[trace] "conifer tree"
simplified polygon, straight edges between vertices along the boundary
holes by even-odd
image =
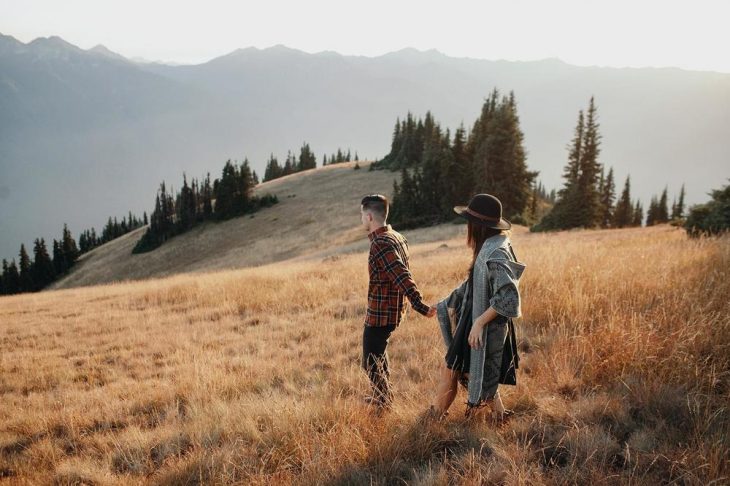
[[[642,205],[637,198],[635,205],[633,213],[633,218],[631,226],[640,227],[642,226],[643,216],[643,210]]]
[[[297,170],[299,171],[311,169],[316,168],[316,158],[310,148],[309,144],[305,142],[302,146],[300,150],[299,162]]]
[[[48,253],[44,239],[41,238],[34,241],[34,259],[31,268],[32,279],[35,285],[34,290],[40,290],[53,281],[55,277],[55,272],[52,261]]]
[[[74,264],[78,257],[79,253],[76,243],[68,229],[66,224],[64,224],[62,235],[61,245],[61,249],[65,263],[66,270],[70,268]]]
[[[668,202],[667,189],[666,186],[662,193],[658,202],[656,218],[656,223],[665,223],[669,221]]]
[[[684,184],[682,184],[678,202],[676,206],[676,213],[672,215],[672,219],[676,219],[684,217],[684,209],[685,189]]]
[[[0,295],[6,295],[9,293],[7,289],[7,282],[6,282],[8,271],[8,264],[6,259],[2,259],[2,270],[0,273]]]
[[[509,219],[514,219],[522,215],[527,208],[530,200],[532,183],[538,173],[527,170],[523,145],[523,135],[519,125],[514,93],[510,93],[509,97],[503,97],[499,105],[495,104],[498,93],[494,90],[492,99],[486,101],[482,112],[490,113],[488,120],[479,120],[480,134],[482,138],[476,142],[474,160],[477,183],[475,190],[492,194],[499,198],[503,206],[503,214]]]
[[[613,227],[620,228],[632,226],[634,219],[634,207],[632,203],[630,191],[630,176],[627,176],[621,196],[616,204],[613,217]]]
[[[5,288],[5,292],[7,295],[16,294],[21,292],[21,285],[19,272],[14,259],[12,259],[10,264],[5,267],[5,262],[4,260],[3,279],[3,284]]]
[[[647,211],[646,226],[652,226],[658,223],[659,213],[659,202],[656,196],[652,196],[649,207]]]
[[[203,213],[204,219],[210,219],[213,213],[212,198],[212,189],[210,181],[210,173],[207,173],[203,185],[202,193],[203,205]]]
[[[613,172],[613,168],[610,168],[608,174],[602,182],[601,186],[601,200],[600,198],[602,212],[601,223],[601,227],[606,228],[610,227],[613,221],[614,204],[615,196],[615,188]],[[602,180],[603,178],[603,171],[602,173]]]
[[[215,213],[217,219],[226,219],[233,216],[238,183],[238,171],[229,158],[225,164],[220,179],[214,189],[215,193],[214,196],[216,200]]]
[[[63,255],[62,249],[60,243],[55,239],[53,239],[53,247],[52,245],[53,259],[54,271],[56,275],[60,275],[65,273],[66,269],[65,262]]]
[[[31,272],[31,262],[25,248],[24,244],[21,244],[19,254],[19,273],[20,283],[19,292],[31,292],[34,288]]]
[[[252,209],[251,202],[251,192],[254,186],[253,175],[248,160],[245,159],[240,167],[238,175],[238,184],[236,190],[236,210],[235,215],[239,215],[247,212]]]
[[[279,166],[277,158],[272,153],[267,164],[265,171],[264,178],[264,182],[272,180],[278,178],[282,176],[282,168]]]
[[[601,169],[598,159],[600,152],[600,142],[601,136],[598,130],[597,111],[593,96],[591,98],[586,120],[583,148],[580,161],[580,173],[578,177],[578,188],[580,205],[578,209],[580,216],[580,226],[591,227],[599,226],[602,218],[601,196],[598,190],[598,179]]]
[[[195,204],[193,190],[188,185],[185,173],[183,173],[183,185],[180,193],[177,199],[178,203],[176,208],[177,224],[178,225],[177,232],[184,232],[191,228],[195,221]]]
[[[580,226],[581,222],[579,207],[580,203],[579,178],[584,149],[585,123],[583,111],[579,110],[578,119],[569,151],[568,160],[563,172],[564,184],[554,197],[555,201],[553,208],[533,229],[537,231],[573,228]]]

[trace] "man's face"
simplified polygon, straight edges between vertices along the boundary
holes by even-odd
[[[370,222],[372,219],[372,215],[367,211],[363,209],[362,204],[360,209],[361,215],[361,221],[363,228],[367,231],[369,231],[370,226]]]

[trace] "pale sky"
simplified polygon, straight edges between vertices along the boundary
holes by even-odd
[[[730,73],[730,30],[727,26],[730,10],[730,0],[594,0],[406,1],[388,0],[348,1],[344,0],[240,1],[209,0],[202,2],[163,0],[0,0],[0,32],[27,43],[37,37],[57,35],[84,49],[101,44],[125,56],[181,63],[201,63],[239,48],[252,46],[262,48],[282,44],[311,53],[329,50],[348,55],[375,56],[407,47],[425,50],[434,48],[450,56],[525,61],[557,57],[571,64],[621,67],[668,66]]]

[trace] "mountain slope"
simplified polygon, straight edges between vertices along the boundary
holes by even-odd
[[[351,162],[310,170],[260,184],[256,189],[257,194],[276,194],[280,202],[253,215],[241,217],[218,223],[209,222],[170,240],[152,252],[132,255],[132,248],[145,230],[141,228],[97,248],[83,256],[68,276],[53,284],[50,288],[66,288],[164,276],[173,274],[255,266],[273,262],[301,258],[327,258],[340,253],[367,250],[367,240],[359,222],[359,203],[362,196],[371,193],[391,195],[395,174],[383,171],[368,171],[369,162],[359,162],[363,169],[353,170],[355,163]],[[416,242],[433,241],[450,237],[458,233],[463,226],[449,224],[405,233]]]

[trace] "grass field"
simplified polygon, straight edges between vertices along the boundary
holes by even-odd
[[[484,421],[464,422],[463,389],[446,422],[425,425],[417,420],[428,405],[444,352],[436,322],[410,311],[404,324],[394,333],[389,349],[396,399],[392,413],[377,419],[359,401],[369,388],[359,363],[367,278],[365,252],[323,256],[244,269],[185,274],[165,278],[0,298],[0,484],[195,484],[200,483],[463,484],[727,484],[730,480],[730,238],[688,240],[682,230],[662,227],[533,235],[518,229],[512,237],[518,255],[528,266],[521,283],[524,317],[517,323],[523,360],[516,387],[503,387],[504,403],[518,414],[501,427]],[[429,303],[437,301],[462,279],[469,261],[462,227],[450,230],[455,237],[412,245],[412,270]]]

